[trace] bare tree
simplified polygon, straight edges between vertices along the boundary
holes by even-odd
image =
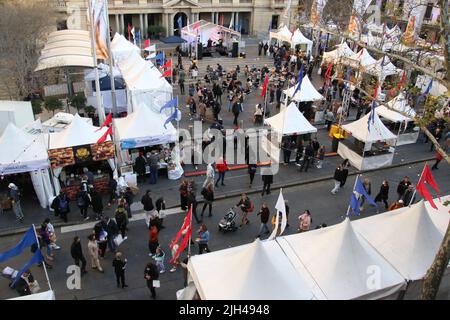
[[[42,80],[45,80],[45,74],[40,74],[38,78],[34,71],[35,70],[40,52],[44,45],[47,34],[56,28],[56,23],[58,14],[54,9],[52,1],[48,0],[4,0],[0,2],[0,83],[8,93],[11,99],[20,100],[27,96],[34,90],[38,89]]]

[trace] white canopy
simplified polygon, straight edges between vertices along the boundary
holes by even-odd
[[[395,66],[390,60],[388,56],[385,56],[383,62],[383,58],[380,59],[374,63],[369,65],[365,66],[364,72],[376,76],[380,78],[380,80],[383,80],[388,76],[401,74],[403,71]]]
[[[177,134],[176,130],[171,123],[166,124],[167,130],[164,126],[167,116],[151,111],[147,106],[143,105],[134,112],[128,115],[127,117],[114,119],[115,133],[121,145],[121,149],[126,149],[170,143],[177,141]]]
[[[295,103],[291,103],[288,107],[283,109],[276,115],[265,120],[265,124],[269,125],[273,129],[277,132],[283,135],[304,134],[313,133],[317,132],[317,128],[311,125],[307,119],[303,115],[299,110]]]
[[[416,114],[415,110],[410,107],[407,100],[402,91],[398,96],[389,101],[387,104],[388,107],[410,115],[411,116],[407,117],[384,106],[379,106],[376,110],[378,115],[387,119],[393,122],[399,122],[412,121]]]
[[[299,44],[302,45],[307,45],[307,52],[312,52],[313,41],[305,37],[300,30],[300,29],[297,28],[297,29],[292,36],[292,40],[290,41],[292,46],[295,46]]]
[[[18,297],[9,299],[7,300],[55,300],[55,296],[54,291],[50,290],[49,291],[41,292],[34,294],[23,296]]]
[[[377,62],[369,53],[366,48],[364,48],[360,50],[353,58],[359,61],[360,65],[363,67],[373,64]]]
[[[109,65],[103,63],[99,63],[98,66],[99,77],[100,79],[105,77],[109,75],[110,73],[110,69]],[[85,81],[95,81],[95,70],[87,70],[86,74],[85,75]],[[121,75],[120,71],[117,67],[113,67],[113,70],[114,78],[121,77]]]
[[[326,299],[380,299],[391,295],[399,291],[405,284],[403,277],[361,236],[355,232],[349,219],[347,219],[342,223],[329,227],[279,238],[277,240],[292,262],[297,260],[301,263],[323,293]],[[368,277],[374,272],[378,272],[380,276],[379,283],[371,287]],[[383,233],[381,228],[373,228],[378,233]],[[305,270],[297,269],[300,273],[305,274]]]
[[[295,95],[293,98],[293,96],[297,85],[291,87],[283,91],[284,93],[294,101],[298,102],[302,102],[317,101],[322,100],[325,98],[317,91],[307,75],[304,75],[302,83],[300,89]]]
[[[86,123],[77,113],[73,119],[69,126],[68,126],[62,131],[53,133],[49,133],[48,144],[48,149],[66,148],[71,147],[90,144],[95,144],[106,131],[107,129],[106,127],[98,130],[100,128]],[[107,140],[110,140],[108,136]]]
[[[342,57],[350,58],[355,57],[356,53],[350,48],[346,42],[343,42],[337,46],[337,49],[328,52],[324,52],[323,55],[323,61],[331,62],[335,62],[339,60]]]
[[[142,104],[148,106],[155,112],[159,113],[160,108],[171,99],[173,91],[172,87],[165,78],[161,78],[161,72],[155,67],[151,61],[147,61],[142,58],[139,52],[135,50],[134,46],[130,43],[122,36],[116,33],[113,41],[115,45],[110,47],[117,65],[127,86],[127,90],[130,92],[132,109],[128,109],[130,113],[135,109]]]
[[[273,299],[282,300],[309,300],[314,298],[313,294],[280,248],[276,241],[264,241],[256,240],[252,243],[201,255],[194,255],[189,259],[188,268],[202,300],[269,300]]]
[[[35,71],[38,71],[58,67],[72,67],[76,66],[92,68],[94,66],[93,61],[90,38],[89,32],[84,30],[61,30],[50,33],[47,39],[46,45],[42,51],[38,61],[38,65]]]
[[[281,41],[289,42],[290,43],[293,36],[291,31],[289,30],[287,26],[284,26],[278,30],[274,32],[270,32],[270,38],[277,39]]]
[[[18,128],[13,123],[9,123],[5,130],[0,138],[0,174],[3,175],[34,171],[41,169],[48,168],[49,164],[47,152],[42,135],[35,135],[29,134]]]
[[[369,117],[373,113],[371,112],[366,115],[360,119],[349,124],[343,125],[342,128],[346,131],[350,133],[358,140],[362,141],[366,143],[372,143],[378,141],[384,141],[388,140],[397,139],[397,136],[388,129],[386,127],[379,118],[377,113],[375,111],[374,119],[374,123],[370,123],[370,132],[368,126]]]
[[[379,25],[373,22],[370,23],[366,25],[366,26],[370,32],[375,32],[380,34],[383,33],[384,25],[385,24]]]
[[[417,280],[423,278],[428,268],[430,267],[439,248],[449,222],[448,208],[444,207],[438,200],[434,200],[440,210],[431,209],[427,210],[423,201],[412,206],[354,221],[354,229],[365,239],[402,274],[403,277],[408,280]],[[430,217],[440,215],[442,219],[433,221]],[[440,225],[435,224],[440,221]]]

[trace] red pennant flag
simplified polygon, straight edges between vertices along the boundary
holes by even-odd
[[[146,39],[144,42],[144,46],[145,48],[150,46],[150,39]]]
[[[422,196],[422,197],[426,199],[434,209],[437,209],[437,207],[433,200],[433,199],[427,189],[423,182],[423,180],[422,180],[417,184],[416,189]]]
[[[269,82],[269,77],[270,76],[266,75],[263,85],[262,91],[260,96],[263,97],[266,95],[268,82]]]
[[[97,142],[99,144],[104,143],[106,140],[109,134],[110,135],[112,136],[112,126],[110,126],[105,133],[101,136]]]
[[[168,68],[172,68],[172,60],[169,60],[168,62],[164,64],[161,68],[164,69]]]
[[[163,74],[162,74],[160,78],[162,78],[168,76],[172,76],[172,69],[171,69],[167,71]]]
[[[434,209],[438,209],[433,200],[433,199],[425,185],[425,183],[426,183],[432,187],[438,194],[438,196],[440,195],[440,191],[433,177],[429,168],[428,164],[425,164],[424,170],[423,170],[421,178],[418,183],[416,187],[416,189],[430,204]]]
[[[189,228],[182,241],[177,251],[173,257],[171,258],[169,262],[172,263],[173,263],[174,260],[178,258],[181,253],[187,246],[189,242],[192,232],[192,228],[190,225]]]
[[[330,63],[327,68],[325,75],[326,80],[327,79],[330,79],[331,77],[333,63]]]
[[[395,95],[396,89],[397,88],[392,88],[389,92],[389,97],[393,97]]]
[[[405,82],[406,80],[406,73],[404,69],[401,80],[397,86],[397,87],[399,91]]]
[[[426,162],[424,171],[422,175],[422,179],[425,180],[423,181],[429,185],[437,192],[438,196],[440,196],[440,190],[436,183],[429,167],[427,163]]]
[[[376,100],[377,98],[378,92],[378,88],[379,84],[378,80],[377,80],[374,90],[374,94],[373,99]]]
[[[104,122],[96,132],[102,129],[102,128],[107,126],[112,123],[112,113],[109,113]]]
[[[293,35],[294,37],[294,33],[296,29],[296,28],[297,27],[293,26],[291,31],[291,35],[290,39],[292,42]]]
[[[192,207],[190,207],[188,213],[185,218],[184,221],[184,222],[181,228],[178,232],[173,242],[171,243],[170,248],[172,249],[175,244],[178,243],[179,240],[184,230],[190,225],[192,213]]]

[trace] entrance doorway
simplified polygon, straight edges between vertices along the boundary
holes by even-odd
[[[181,11],[174,16],[173,27],[174,31],[174,35],[179,36],[181,36],[180,23],[182,28],[183,27],[187,25],[187,15]]]

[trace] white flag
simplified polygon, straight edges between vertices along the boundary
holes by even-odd
[[[279,226],[279,220],[280,214],[279,214],[281,211],[281,229],[280,236],[284,231],[285,229],[287,224],[287,220],[285,203],[284,198],[282,193],[282,189],[280,189],[280,193],[277,202],[275,206],[276,212],[276,219],[274,229],[268,240],[273,240],[276,238]]]
[[[284,12],[284,18],[288,18],[288,15],[292,14],[290,13],[290,9],[292,0],[289,0],[288,4],[285,11]]]
[[[144,49],[145,51],[154,52],[156,51],[156,44],[155,44],[153,45],[152,45]]]
[[[232,29],[234,25],[234,15],[232,12],[232,17],[230,21],[229,28],[230,29]]]

